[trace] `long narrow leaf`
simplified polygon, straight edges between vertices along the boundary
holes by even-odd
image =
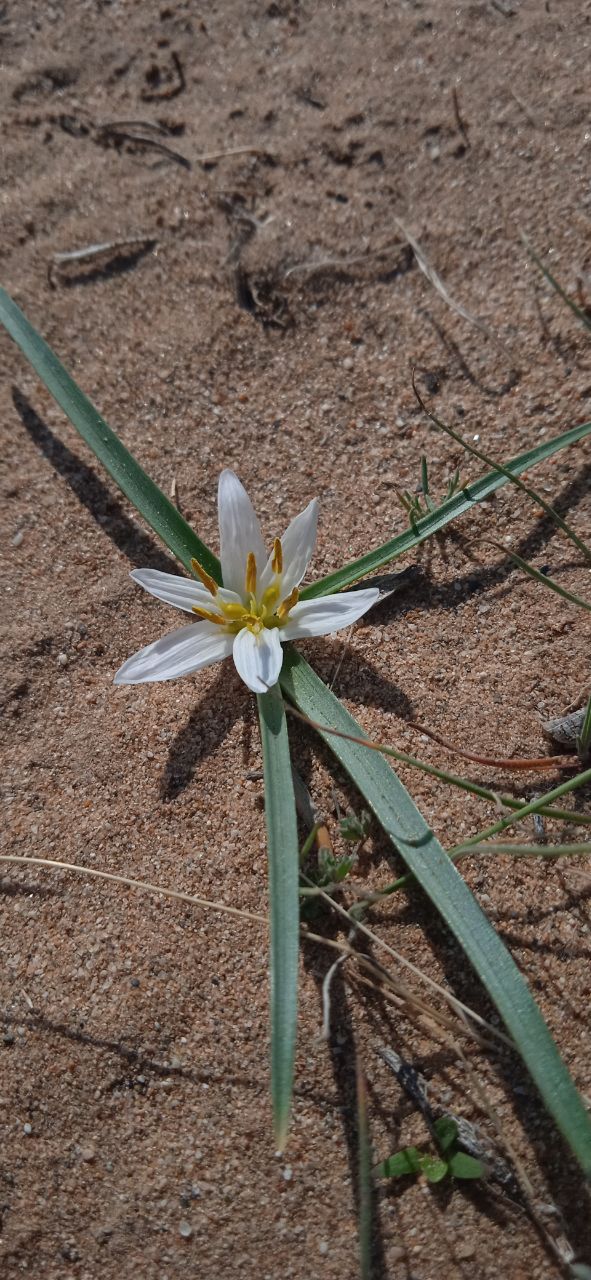
[[[485,499],[509,481],[503,473],[497,470],[487,474],[477,481],[463,488],[441,504],[437,509],[414,521],[413,527],[406,530],[386,543],[304,588],[301,593],[301,598],[306,599],[342,590],[380,569],[415,547]],[[504,464],[506,470],[518,475],[566,447],[579,441],[591,433],[591,422],[586,422],[518,456]]]
[[[257,696],[263,754],[269,874],[271,1046],[271,1085],[275,1139],[278,1150],[283,1150],[286,1141],[292,1096],[297,1015],[297,996],[299,945],[299,854],[296,813],[285,711],[278,690],[272,690],[266,694]]]
[[[359,788],[380,823],[458,941],[495,1004],[548,1109],[586,1174],[591,1177],[591,1122],[545,1022],[519,970],[471,892],[386,760],[361,746],[328,734],[320,734]],[[363,737],[360,726],[299,655],[289,648],[286,652],[280,681],[285,693],[307,717]]]
[[[74,381],[55,354],[30,323],[6,291],[0,288],[0,320],[77,430],[118,485],[152,528],[190,572],[192,558],[196,558],[216,581],[221,582],[221,571],[218,559],[200,540],[175,507],[143,470]]]

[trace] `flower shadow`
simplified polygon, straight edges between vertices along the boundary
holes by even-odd
[[[254,711],[254,702],[227,660],[218,670],[213,684],[199,701],[171,743],[160,784],[160,798],[166,802],[175,800],[189,786],[200,763],[213,753],[222,742],[234,724],[241,716],[245,718],[246,753]]]

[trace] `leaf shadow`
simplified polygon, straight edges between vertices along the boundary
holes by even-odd
[[[137,526],[128,515],[119,499],[112,494],[108,486],[92,467],[86,463],[56,436],[43,420],[19,388],[12,387],[13,404],[31,440],[55,470],[66,482],[71,490],[103,531],[132,564],[178,573],[178,563],[160,547],[154,538]]]

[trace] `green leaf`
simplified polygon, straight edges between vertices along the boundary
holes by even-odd
[[[534,249],[529,239],[525,233],[521,230],[520,235],[527,252],[551,286],[570,309],[581,323],[589,330],[591,330],[591,319],[574,301],[566,292],[555,278],[546,267]]]
[[[221,572],[218,559],[200,540],[175,507],[143,470],[77,385],[54,353],[6,292],[0,288],[0,320],[79,433],[123,492],[165,544],[191,572],[191,559],[196,558],[217,582],[221,584]]]
[[[453,1177],[464,1180],[484,1178],[486,1172],[484,1165],[478,1160],[468,1154],[461,1151],[456,1151],[449,1157],[448,1161],[449,1171]]]
[[[377,1176],[394,1178],[398,1177],[418,1174],[421,1170],[421,1155],[416,1147],[407,1147],[390,1157],[376,1168]]]
[[[421,1165],[421,1171],[429,1183],[435,1184],[443,1180],[448,1175],[448,1163],[440,1158],[429,1156],[423,1156],[420,1161]]]
[[[456,1142],[458,1134],[458,1127],[454,1120],[448,1116],[443,1116],[434,1122],[433,1128],[438,1145],[443,1153],[447,1152],[450,1147]]]
[[[263,695],[257,695],[263,756],[269,873],[270,943],[271,1075],[271,1085],[275,1138],[279,1152],[285,1147],[292,1098],[297,1018],[297,995],[299,952],[299,851],[293,781],[285,712],[278,690],[274,689]]]
[[[413,526],[381,546],[304,588],[301,593],[301,598],[306,599],[345,589],[388,564],[415,547],[490,495],[509,481],[503,473],[496,470],[458,491],[433,512],[415,520]],[[591,432],[591,422],[586,422],[517,456],[503,466],[517,476],[563,448],[579,441]]]
[[[321,732],[321,736],[354,781],[377,818],[464,951],[497,1008],[548,1109],[587,1175],[591,1177],[591,1122],[541,1013],[516,965],[468,887],[384,757],[351,742]],[[299,654],[287,646],[280,681],[284,691],[306,717],[364,738],[362,729]]]

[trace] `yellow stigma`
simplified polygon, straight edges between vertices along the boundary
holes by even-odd
[[[250,551],[248,554],[245,579],[245,589],[247,596],[254,596],[256,592],[257,572],[256,560],[254,552]]]
[[[192,608],[192,612],[205,620],[209,621],[218,625],[226,626],[226,618],[223,616],[215,613],[199,606],[193,605]]]
[[[199,561],[192,557],[191,562],[191,566],[193,571],[199,578],[211,595],[215,597],[218,591],[218,586],[214,579],[209,575],[199,562]]]
[[[296,586],[294,587],[289,595],[278,608],[276,612],[279,619],[282,620],[286,617],[290,610],[297,602],[299,598],[299,592]]]
[[[273,546],[273,556],[271,566],[274,573],[278,575],[282,573],[283,569],[283,557],[281,540],[279,538],[275,538]]]

